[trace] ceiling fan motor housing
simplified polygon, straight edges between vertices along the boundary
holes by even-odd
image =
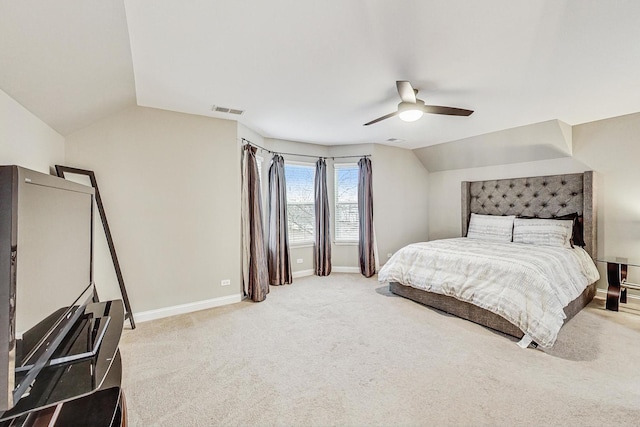
[[[402,101],[398,105],[398,112],[401,112],[409,110],[422,110],[425,104],[423,100],[418,99],[417,98],[415,103]]]

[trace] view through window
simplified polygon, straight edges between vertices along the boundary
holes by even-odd
[[[315,239],[314,187],[315,165],[311,164],[289,164],[285,163],[285,175],[287,190],[287,207],[288,223],[289,241],[291,245],[307,243],[313,243]]]
[[[354,164],[334,164],[335,174],[335,241],[349,241],[353,242],[358,241],[359,235],[358,196],[357,192],[359,167]]]

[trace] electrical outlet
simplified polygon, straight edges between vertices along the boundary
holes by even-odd
[[[391,258],[393,254],[394,253],[387,253],[387,258]]]
[[[303,259],[300,258],[296,260],[297,264],[301,264],[303,263]]]
[[[231,280],[227,279],[223,279],[225,280],[221,280],[221,286],[227,286],[231,285]]]

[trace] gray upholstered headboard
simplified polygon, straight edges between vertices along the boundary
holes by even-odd
[[[471,213],[493,215],[513,215],[546,218],[551,218],[577,212],[583,219],[585,249],[595,260],[597,247],[596,240],[596,215],[594,175],[591,170],[584,173],[508,179],[467,182],[462,182],[462,235],[466,236]]]

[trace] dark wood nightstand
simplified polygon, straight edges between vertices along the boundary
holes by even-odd
[[[627,258],[611,257],[605,257],[595,261],[607,264],[607,276],[608,286],[606,304],[606,310],[619,311],[619,303],[627,303],[627,289],[640,290],[640,285],[627,282],[627,271],[629,266],[636,267],[640,267],[640,262],[630,262]]]

